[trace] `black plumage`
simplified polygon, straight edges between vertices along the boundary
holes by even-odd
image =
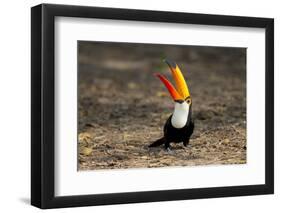
[[[187,146],[189,144],[189,140],[193,132],[194,128],[194,122],[192,118],[192,111],[190,106],[188,118],[186,124],[183,128],[176,128],[172,126],[172,121],[171,123],[172,115],[168,118],[166,122],[163,131],[164,129],[164,136],[156,141],[149,145],[149,147],[156,147],[161,145],[164,144],[165,148],[165,149],[169,150],[170,148],[170,143],[180,143],[182,142],[184,146]]]

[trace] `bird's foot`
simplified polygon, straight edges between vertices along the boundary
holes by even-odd
[[[192,147],[191,146],[190,144],[184,144],[184,149],[188,149]]]
[[[167,153],[171,154],[175,153],[170,149],[172,148],[169,147],[165,149],[167,152]]]

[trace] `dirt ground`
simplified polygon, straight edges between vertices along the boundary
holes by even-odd
[[[86,170],[128,168],[207,165],[214,164],[246,164],[246,48],[227,48],[205,47],[132,44],[84,42],[79,41],[78,46],[78,122],[78,148],[79,152],[78,161],[78,170]],[[190,145],[186,148],[181,144],[171,144],[173,152],[168,153],[162,147],[148,148],[148,145],[163,135],[163,127],[166,120],[173,111],[173,102],[165,88],[159,80],[152,73],[159,72],[165,75],[174,83],[167,65],[161,61],[164,57],[174,60],[180,67],[188,83],[193,103],[193,116],[195,123],[195,129],[190,141]]]

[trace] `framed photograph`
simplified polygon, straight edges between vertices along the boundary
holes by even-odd
[[[51,208],[160,201],[268,194],[273,194],[274,187],[274,20],[269,18],[245,17],[107,8],[42,4],[31,8],[31,59],[32,132],[31,147],[31,204],[40,208]]]

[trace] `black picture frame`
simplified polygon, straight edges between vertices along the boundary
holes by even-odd
[[[274,20],[269,18],[246,17],[202,14],[139,10],[118,9],[95,7],[42,4],[31,8],[31,204],[43,209],[50,208],[114,204],[148,202],[176,200],[204,198],[210,198],[266,194],[270,194],[274,193]],[[55,103],[54,97],[55,93],[54,80],[55,76],[54,61],[54,21],[57,16],[69,17],[92,18],[156,22],[227,26],[247,27],[254,28],[264,28],[266,33],[265,66],[266,103],[265,154],[265,184],[257,185],[236,186],[207,188],[170,190],[104,194],[63,196],[57,197],[54,195],[55,183],[54,159]]]

